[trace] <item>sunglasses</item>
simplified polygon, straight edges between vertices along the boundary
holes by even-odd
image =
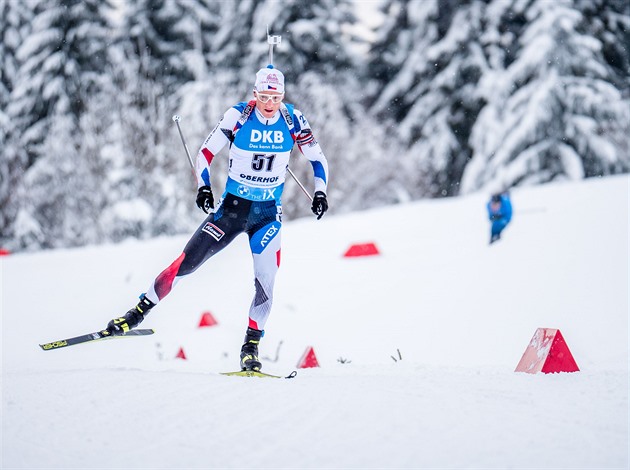
[[[276,104],[282,101],[284,97],[284,94],[276,95],[264,94],[260,93],[256,93],[257,99],[263,103],[268,103],[271,99],[272,103]]]

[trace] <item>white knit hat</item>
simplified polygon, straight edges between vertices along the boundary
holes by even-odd
[[[273,91],[284,93],[284,76],[282,72],[274,68],[272,64],[259,70],[256,75],[254,90],[258,92]]]

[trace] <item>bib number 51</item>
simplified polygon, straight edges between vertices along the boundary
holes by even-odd
[[[274,160],[277,154],[254,154],[252,160],[252,169],[255,171],[263,171],[263,170],[268,172],[272,171],[273,165]]]

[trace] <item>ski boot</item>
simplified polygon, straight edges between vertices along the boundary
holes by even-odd
[[[122,317],[116,318],[109,322],[106,329],[111,335],[121,335],[134,328],[144,320],[144,318],[155,305],[153,302],[146,298],[145,294],[141,294],[139,303]]]
[[[258,371],[261,369],[262,365],[258,357],[258,345],[262,336],[263,332],[259,330],[248,327],[244,340],[245,342],[241,349],[240,357],[242,370],[254,371]]]

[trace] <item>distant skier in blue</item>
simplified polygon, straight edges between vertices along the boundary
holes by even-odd
[[[492,195],[490,200],[487,204],[487,210],[489,219],[491,222],[491,231],[490,244],[491,244],[499,240],[502,232],[510,222],[512,217],[512,206],[508,191]]]
[[[179,280],[191,274],[214,255],[223,249],[242,233],[247,233],[254,264],[254,296],[248,314],[248,325],[240,356],[241,370],[259,371],[262,366],[258,357],[258,345],[271,310],[275,277],[280,265],[282,216],[281,198],[292,149],[296,143],[301,152],[311,163],[313,170],[314,195],[311,210],[320,219],[328,209],[327,195],[328,169],[327,161],[304,115],[291,104],[284,104],[285,81],[282,72],[272,66],[257,71],[252,100],[239,103],[228,109],[202,145],[196,158],[196,172],[198,187],[196,205],[209,215],[192,236],[179,257],[157,276],[146,292],[140,296],[140,302],[122,317],[111,320],[105,330],[112,335],[120,335],[136,327],[155,306],[169,293]],[[211,164],[215,156],[227,145],[229,149],[228,176],[224,193],[213,213],[214,199],[211,187]],[[206,295],[220,295],[209,286]]]

